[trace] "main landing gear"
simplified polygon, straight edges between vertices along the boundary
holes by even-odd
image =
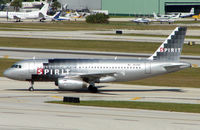
[[[16,22],[21,22],[21,19],[16,19]]]
[[[31,91],[34,91],[34,86],[33,88],[34,82],[34,81],[29,82],[31,83],[31,85],[29,89],[27,90]]]
[[[93,93],[97,93],[98,91],[97,87],[96,87],[93,85],[89,85],[88,90]]]

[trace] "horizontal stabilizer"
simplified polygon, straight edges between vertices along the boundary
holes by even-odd
[[[162,66],[166,69],[167,72],[171,72],[176,71],[182,69],[191,67],[191,65],[192,64],[183,62],[181,63],[182,62],[178,63],[166,65]]]

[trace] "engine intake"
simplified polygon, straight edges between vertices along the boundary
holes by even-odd
[[[59,79],[58,80],[58,85],[59,89],[68,90],[76,90],[84,88],[87,88],[88,84],[85,82],[81,80],[77,79],[62,78],[61,78]]]

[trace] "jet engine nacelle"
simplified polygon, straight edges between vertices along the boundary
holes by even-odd
[[[72,79],[64,78],[60,78],[62,79],[58,79],[58,85],[59,89],[68,90],[76,90],[84,88],[87,88],[88,84],[85,82],[81,80],[77,79]]]

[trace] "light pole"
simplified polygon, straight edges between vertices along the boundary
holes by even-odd
[[[160,0],[158,0],[158,12],[160,16]]]

